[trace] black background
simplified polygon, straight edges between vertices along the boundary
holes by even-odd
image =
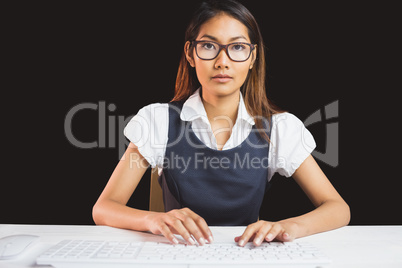
[[[27,3],[3,8],[7,16],[4,23],[5,65],[2,95],[2,175],[0,187],[0,223],[81,224],[93,224],[91,212],[93,206],[119,160],[119,148],[103,148],[83,149],[72,146],[64,133],[64,123],[68,111],[76,105],[86,103],[116,105],[116,111],[107,111],[106,118],[129,118],[145,105],[157,102],[168,102],[172,98],[179,59],[184,45],[184,32],[198,1],[136,1],[129,4],[82,4]],[[339,101],[339,117],[309,127],[317,142],[317,151],[325,152],[326,123],[339,122],[339,166],[332,167],[318,160],[320,166],[350,206],[352,214],[351,224],[402,224],[402,217],[399,211],[402,200],[399,188],[400,133],[397,97],[392,94],[402,88],[396,82],[398,61],[392,48],[397,36],[395,17],[391,14],[394,7],[363,4],[310,2],[242,1],[255,16],[259,24],[267,47],[268,81],[268,97],[282,108],[294,114],[303,121],[315,111],[334,101]],[[301,214],[313,207],[293,180],[274,175],[272,187],[264,200],[261,219],[274,220]],[[83,110],[74,117],[72,127],[75,137],[84,142],[96,141],[98,137],[98,112],[93,110]],[[148,210],[149,182],[149,170],[129,202],[130,206]],[[118,136],[117,127],[111,130]]]

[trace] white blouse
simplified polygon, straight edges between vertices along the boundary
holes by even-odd
[[[307,157],[311,154],[316,145],[313,137],[300,120],[292,114],[286,112],[273,115],[272,120],[271,141],[268,158],[269,165],[268,169],[268,182],[276,172],[283,176],[290,177]],[[139,151],[152,167],[158,167],[160,174],[163,166],[163,161],[168,140],[169,116],[168,107],[168,103],[155,103],[143,107],[130,121],[124,129],[124,135],[133,143],[137,146]],[[207,146],[213,149],[217,149],[217,143],[200,96],[200,88],[195,93],[186,100],[181,111],[180,118],[184,121],[191,121],[193,130],[196,136]],[[231,149],[241,144],[248,136],[252,128],[255,123],[253,118],[247,112],[242,95],[240,93],[240,98],[237,119],[233,126],[231,135],[222,150]]]

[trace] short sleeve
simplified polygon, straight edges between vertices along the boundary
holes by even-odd
[[[157,103],[155,104],[151,104],[142,108],[129,122],[124,129],[124,134],[131,142],[137,146],[140,153],[148,162],[153,168],[157,166],[162,167],[168,136],[168,104],[163,104]]]
[[[269,181],[276,172],[283,176],[290,177],[311,153],[315,149],[316,145],[314,138],[304,125],[302,121],[292,114],[288,113],[281,113],[273,116],[272,124],[270,149],[269,156],[270,161],[269,170],[269,175],[268,179]]]

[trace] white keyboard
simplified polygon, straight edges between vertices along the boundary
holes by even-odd
[[[99,264],[119,267],[118,264],[156,264],[160,266],[167,264],[212,264],[216,265],[223,264],[237,265],[270,264],[286,264],[290,265],[301,264],[327,264],[332,262],[316,248],[309,244],[298,242],[292,242],[284,243],[278,242],[264,243],[260,246],[256,247],[251,243],[247,243],[244,247],[240,247],[235,243],[220,243],[216,242],[202,246],[194,246],[182,244],[174,245],[168,243],[148,242],[135,242],[79,240],[64,240],[46,251],[37,258],[37,264],[42,265],[52,265],[56,267],[71,266],[75,264],[82,267],[87,267],[91,264]]]

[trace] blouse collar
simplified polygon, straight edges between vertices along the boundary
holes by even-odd
[[[200,87],[184,102],[182,110],[180,116],[181,120],[186,121],[193,121],[199,118],[204,121],[208,123],[208,118],[201,98],[200,93]],[[243,97],[241,93],[239,93],[240,95],[239,107],[238,112],[237,119],[241,119],[251,125],[254,125],[255,123],[254,119],[248,113],[244,103]]]

